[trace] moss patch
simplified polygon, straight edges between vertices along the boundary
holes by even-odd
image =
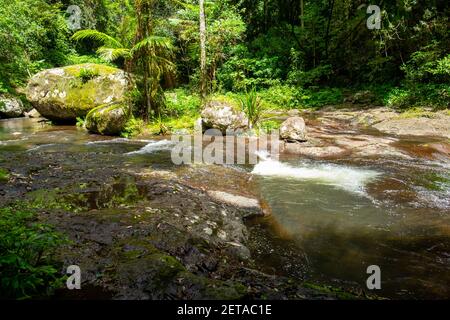
[[[128,120],[130,111],[129,113],[130,108],[124,103],[117,103],[113,104],[107,105],[102,105],[93,109],[87,114],[86,119],[86,127],[89,131],[102,134],[109,135],[117,135],[121,133],[125,126]]]
[[[83,64],[64,67],[64,70],[67,75],[73,76],[79,78],[80,78],[87,72],[94,75],[108,75],[116,73],[119,69],[112,67],[104,65],[98,64],[91,64],[87,63],[89,64]]]
[[[5,182],[7,182],[8,181],[10,176],[8,171],[5,169],[0,168],[0,183]]]
[[[183,295],[192,298],[231,300],[243,298],[247,292],[246,287],[241,284],[231,281],[224,281],[212,279],[189,272],[181,262],[176,258],[156,248],[149,242],[143,239],[129,238],[118,243],[114,250],[114,255],[117,257],[112,261],[117,261],[117,266],[111,265],[108,269],[107,278],[111,278],[119,281],[119,285],[123,283],[129,285],[134,282],[136,286],[151,294],[152,298],[159,299],[166,298],[174,292],[185,291]]]
[[[428,118],[432,119],[437,117],[438,115],[434,112],[422,108],[416,107],[418,108],[412,108],[407,110],[403,112],[399,115],[399,118],[403,119],[418,118],[422,117],[423,118]]]

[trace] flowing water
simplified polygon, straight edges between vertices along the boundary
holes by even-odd
[[[31,119],[0,120],[0,169],[5,164],[13,173],[34,165],[28,162],[31,156],[36,163],[62,150],[74,155],[64,165],[79,166],[88,172],[92,164],[131,167],[137,170],[148,168],[172,171],[191,185],[244,194],[256,194],[271,208],[272,216],[249,221],[249,229],[266,237],[258,240],[261,249],[253,253],[254,258],[268,272],[329,284],[368,291],[365,286],[368,266],[377,265],[381,268],[382,290],[372,293],[393,298],[450,298],[450,165],[448,151],[431,152],[426,143],[449,143],[438,139],[398,139],[397,148],[409,153],[410,157],[354,157],[348,156],[327,161],[312,160],[285,155],[277,162],[260,153],[260,162],[255,166],[173,166],[170,159],[171,142],[166,139],[130,140],[95,136],[71,126],[53,127]]]

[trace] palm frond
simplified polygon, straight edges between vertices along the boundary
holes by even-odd
[[[71,39],[78,41],[88,39],[97,41],[101,43],[106,46],[106,45],[115,48],[123,48],[123,45],[116,39],[104,33],[100,32],[96,30],[87,29],[85,30],[81,30],[72,35]]]
[[[140,51],[145,48],[152,50],[164,50],[170,52],[174,49],[171,39],[170,38],[157,36],[150,36],[146,38],[135,44],[131,50],[131,54],[135,54],[133,53]]]
[[[102,58],[109,62],[114,61],[120,58],[129,58],[130,56],[130,50],[125,48],[115,48],[101,47],[97,50],[97,54]]]
[[[186,9],[191,11],[192,12],[198,13],[199,11],[199,6],[197,5],[186,3],[182,1],[176,0],[174,0],[172,1]]]

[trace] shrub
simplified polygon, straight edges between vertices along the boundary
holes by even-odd
[[[312,88],[306,89],[299,87],[284,85],[280,86],[274,86],[266,90],[260,92],[262,99],[266,103],[268,108],[279,109],[286,109],[286,110],[298,108],[312,107],[316,108],[326,105],[335,105],[343,102],[343,94],[341,89],[335,88],[325,88],[320,90],[316,90]]]
[[[269,88],[260,92],[260,95],[269,108],[282,109],[288,109],[299,108],[304,106],[304,99],[307,98],[303,89],[291,86],[285,85],[277,85]]]
[[[324,88],[317,91],[313,90],[306,90],[303,98],[304,104],[308,107],[318,108],[327,105],[335,105],[343,103],[343,94],[341,89],[337,88]]]
[[[199,96],[195,94],[190,93],[187,89],[181,88],[165,92],[166,107],[163,113],[168,116],[173,116],[178,117],[187,114],[191,115],[199,113],[201,105],[201,101]]]
[[[266,121],[262,121],[259,128],[263,130],[263,132],[270,134],[273,131],[271,130],[276,130],[280,128],[281,126],[281,121],[267,120]]]
[[[246,113],[248,120],[248,127],[251,129],[258,123],[262,113],[262,105],[260,97],[257,95],[255,87],[253,89],[246,93],[244,97],[240,99],[242,110]]]
[[[77,117],[76,120],[76,126],[80,128],[84,128],[85,126],[85,118],[79,117]]]
[[[293,70],[288,74],[287,83],[298,86],[304,86],[317,85],[324,82],[328,81],[331,77],[332,69],[331,65],[322,65],[324,66],[319,66],[315,68],[308,71],[298,70]]]
[[[439,109],[444,109],[450,107],[450,85],[446,84],[419,84],[412,84],[399,88],[392,89],[387,95],[385,99],[385,104],[391,107],[401,109],[420,107],[430,107],[436,110]]]
[[[61,286],[63,278],[59,273],[51,256],[55,249],[67,241],[50,226],[38,222],[32,213],[24,210],[8,207],[4,208],[0,208],[0,236],[0,276],[1,298],[16,298],[20,299],[27,298],[37,294],[49,294],[56,288]]]
[[[145,122],[141,119],[136,118],[132,116],[127,122],[121,134],[122,137],[129,138],[136,136],[142,133],[145,127]]]

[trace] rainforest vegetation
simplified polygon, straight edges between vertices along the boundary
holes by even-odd
[[[248,117],[249,127],[267,131],[278,128],[279,122],[265,119],[261,114],[276,111],[318,111],[330,106],[356,105],[356,109],[383,106],[406,117],[421,115],[431,118],[436,111],[449,116],[450,96],[450,1],[444,0],[342,0],[0,0],[0,96],[20,99],[28,111],[33,109],[26,94],[27,85],[35,74],[48,69],[93,63],[106,69],[80,69],[73,87],[81,87],[103,72],[119,69],[132,79],[133,85],[127,87],[126,97],[131,107],[125,124],[118,134],[127,139],[145,132],[151,135],[165,135],[181,130],[192,131],[204,105],[210,99],[234,101]],[[42,195],[33,190],[32,198],[0,207],[0,297],[26,298],[44,295],[63,284],[60,261],[56,263],[52,254],[55,249],[70,243],[62,233],[37,219],[33,212],[60,210],[74,213],[93,209],[75,205],[86,199],[72,199],[69,206],[57,196],[68,186],[52,184],[53,175],[32,186],[54,188]],[[7,146],[1,151],[0,160],[7,162],[0,167],[0,188],[11,182],[18,183],[9,189],[10,194],[28,193],[32,188],[20,184],[40,170],[59,170],[58,161],[70,169],[61,171],[60,184],[74,178],[80,161],[69,157],[39,159],[35,169],[25,154],[23,172],[13,167],[17,149]],[[199,286],[209,281],[232,297],[243,298],[243,284],[230,285],[215,279],[202,280],[170,256],[167,250],[141,243],[135,247],[145,248],[145,263],[165,262],[156,272],[168,279],[167,270]],[[122,192],[95,209],[108,209],[115,205],[119,211],[128,205],[144,201],[140,188],[114,183],[114,192]],[[110,168],[122,171],[121,162],[108,156],[101,160],[85,157],[85,161],[103,181],[97,187],[118,173]],[[91,183],[84,172],[72,194],[80,193]],[[96,118],[90,114],[76,119],[79,128]],[[179,205],[198,195],[194,191],[185,198],[167,199]],[[156,185],[153,197],[169,194],[164,186]],[[436,176],[439,184],[428,183],[437,191],[449,181]],[[145,211],[162,215],[168,210],[162,200],[162,209],[149,209]],[[122,263],[121,251],[108,252]],[[265,297],[251,292],[246,295],[261,299]],[[99,160],[112,165],[98,168]],[[131,220],[141,219],[140,210],[136,213]],[[96,191],[102,197],[111,190]],[[216,297],[209,291],[200,297]],[[441,153],[449,150],[439,145]],[[196,210],[192,210],[191,215],[198,218]],[[167,234],[179,235],[168,229]],[[209,225],[200,232],[211,230]]]
[[[448,108],[450,91],[450,36],[449,27],[450,7],[446,0],[394,1],[380,1],[381,29],[369,29],[366,24],[372,13],[367,13],[367,4],[363,1],[347,0],[259,0],[255,1],[235,0],[206,1],[174,0],[169,1],[149,0],[2,0],[0,11],[0,91],[18,95],[30,76],[40,70],[46,68],[89,62],[113,65],[133,73],[139,80],[138,89],[130,92],[134,105],[134,118],[123,134],[128,135],[145,120],[157,131],[190,126],[191,120],[197,116],[201,99],[211,95],[230,95],[239,99],[252,90],[256,91],[263,109],[315,108],[342,103],[347,96],[353,92],[368,90],[373,104],[389,106],[400,109],[419,107],[438,109]],[[77,13],[80,21],[75,30],[70,27],[70,19],[78,19]],[[81,9],[79,13],[67,10],[70,5],[76,5]],[[201,33],[202,21],[204,17],[204,29]]]

